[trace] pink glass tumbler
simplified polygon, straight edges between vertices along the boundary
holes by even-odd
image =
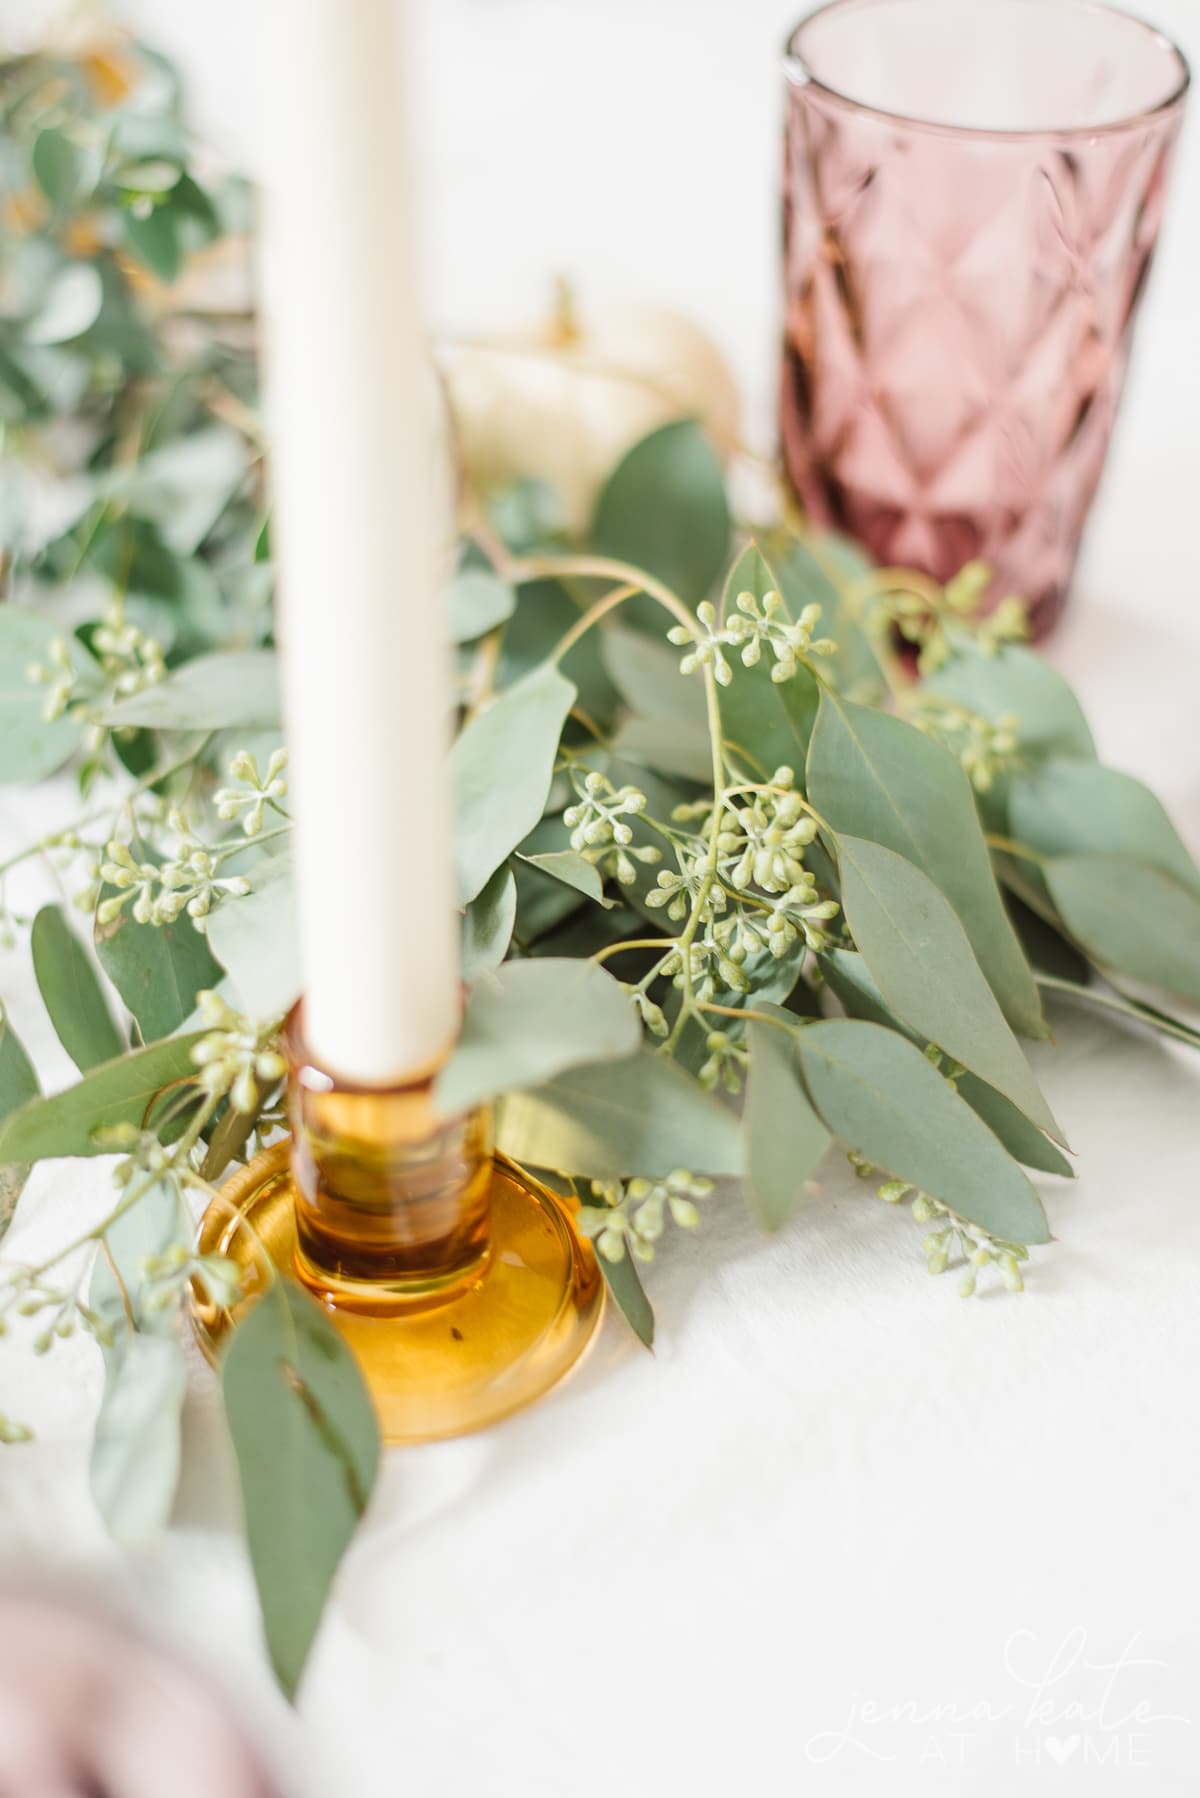
[[[1091,0],[835,0],[803,21],[788,42],[784,223],[786,310],[780,429],[786,469],[810,518],[856,537],[878,562],[913,567],[944,581],[973,558],[994,569],[993,598],[1015,591],[1028,601],[1039,632],[1059,613],[1108,445],[1130,347],[1133,322],[1153,254],[1189,78],[1184,57],[1152,27]]]

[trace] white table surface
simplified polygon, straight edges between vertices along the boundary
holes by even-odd
[[[187,1412],[185,1469],[175,1528],[152,1548],[122,1555],[107,1544],[86,1493],[86,1448],[100,1387],[99,1355],[82,1341],[37,1361],[20,1340],[0,1347],[0,1409],[34,1421],[38,1443],[0,1454],[1,1568],[45,1568],[117,1596],[226,1682],[284,1768],[288,1793],[466,1794],[815,1794],[1026,1791],[1191,1794],[1200,1757],[1195,1369],[1200,1365],[1199,1064],[1186,1053],[1056,1010],[1057,1043],[1035,1052],[1039,1074],[1080,1158],[1078,1183],[1041,1182],[1057,1244],[1036,1254],[1027,1297],[966,1303],[924,1273],[919,1227],[876,1202],[831,1163],[820,1195],[777,1241],[758,1239],[732,1194],[652,1270],[660,1348],[650,1359],[611,1317],[586,1368],[551,1401],[483,1437],[389,1456],[368,1522],[348,1558],[294,1719],[266,1676],[212,1381],[198,1365]],[[420,14],[432,299],[439,320],[478,326],[535,297],[559,268],[593,291],[651,296],[696,312],[719,336],[745,383],[751,432],[768,438],[775,316],[776,51],[792,8],[778,0],[425,0]],[[1107,759],[1156,783],[1193,846],[1200,847],[1200,579],[1196,552],[1200,131],[1192,121],[1140,336],[1133,381],[1071,612],[1049,653],[1077,682]],[[245,0],[141,0],[129,9],[186,61],[206,128],[252,162],[259,81]],[[35,1173],[5,1252],[33,1254],[106,1205],[103,1165],[58,1163]],[[0,958],[0,991],[49,1084],[71,1073],[50,1034],[22,953]],[[71,813],[70,793],[59,784],[0,797],[0,847],[18,846]],[[1158,21],[1200,53],[1198,0],[1160,0]]]

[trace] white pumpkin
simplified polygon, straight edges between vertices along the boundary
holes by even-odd
[[[600,488],[624,453],[639,439],[663,423],[688,415],[699,419],[723,460],[731,455],[737,438],[738,398],[735,381],[719,349],[695,323],[672,311],[640,304],[613,304],[577,315],[568,301],[540,328],[485,342],[444,342],[436,346],[461,463],[470,485],[486,493],[520,478],[540,478],[555,488],[562,500],[568,528],[576,534],[587,526]]]

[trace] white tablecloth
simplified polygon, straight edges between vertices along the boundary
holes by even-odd
[[[4,1552],[20,1570],[42,1565],[115,1594],[222,1678],[280,1759],[289,1793],[464,1794],[843,1794],[941,1792],[1192,1793],[1200,1751],[1195,1370],[1200,1361],[1196,1058],[1057,1010],[1056,1042],[1035,1058],[1079,1159],[1078,1183],[1041,1182],[1057,1243],[1036,1255],[1027,1297],[966,1303],[924,1273],[919,1231],[830,1164],[819,1196],[777,1241],[757,1238],[732,1193],[652,1270],[660,1348],[647,1357],[612,1317],[584,1370],[547,1404],[479,1438],[390,1456],[366,1526],[348,1558],[294,1720],[266,1677],[212,1382],[197,1364],[176,1527],[154,1547],[124,1556],[107,1545],[86,1493],[86,1450],[101,1379],[92,1345],[72,1342],[37,1361],[18,1340],[0,1346],[0,1409],[34,1421],[38,1443],[0,1454]],[[779,1],[426,0],[421,16],[434,301],[440,317],[478,325],[561,267],[597,288],[657,296],[698,313],[720,335],[746,382],[753,430],[768,432],[774,305],[775,54],[790,8]],[[1195,544],[1200,130],[1188,135],[1123,425],[1070,616],[1050,653],[1079,685],[1106,758],[1156,783],[1193,846],[1200,846],[1200,749],[1195,728],[1200,616]],[[133,6],[195,69],[201,117],[251,157],[257,79],[241,3]],[[106,1204],[102,1165],[63,1163],[36,1172],[8,1247],[21,1256],[61,1237]],[[49,1032],[22,953],[0,958],[0,991],[49,1083],[71,1073]],[[71,812],[70,792],[57,786],[0,799],[0,847],[17,846]],[[1160,0],[1161,23],[1198,43],[1196,0]]]

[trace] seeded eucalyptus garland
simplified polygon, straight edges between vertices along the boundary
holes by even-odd
[[[978,615],[988,573],[972,565],[945,589],[809,530],[780,494],[747,519],[732,515],[724,471],[699,429],[680,420],[637,443],[606,481],[584,542],[566,536],[552,491],[532,483],[462,496],[463,534],[443,605],[457,660],[462,725],[453,751],[467,1015],[437,1095],[448,1111],[494,1099],[500,1146],[572,1200],[628,1323],[649,1344],[655,1321],[639,1275],[672,1228],[700,1227],[730,1177],[765,1230],[821,1205],[818,1169],[835,1152],[922,1227],[929,1270],[1020,1290],[1030,1248],[1050,1239],[1033,1173],[1071,1175],[1066,1144],[1022,1045],[1045,1037],[1047,992],[1195,1045],[1200,1032],[1170,1014],[1173,1000],[1200,1001],[1200,873],[1152,793],[1102,764],[1070,686],[1025,646],[1019,600]],[[292,947],[286,752],[281,741],[250,313],[224,284],[241,259],[243,185],[202,179],[168,68],[124,43],[83,59],[24,58],[0,74],[0,194],[8,219],[0,295],[0,397],[6,494],[0,643],[1,779],[78,778],[81,815],[7,861],[49,860],[74,901],[26,915],[3,899],[3,929],[28,944],[44,1004],[81,1079],[45,1099],[12,1028],[0,1034],[0,1222],[8,1226],[30,1167],[43,1157],[116,1155],[113,1205],[97,1225],[36,1263],[0,1263],[0,1320],[27,1319],[40,1351],[82,1327],[101,1345],[107,1373],[91,1471],[96,1500],[117,1537],[135,1540],[168,1520],[176,1482],[187,1295],[221,1306],[238,1296],[232,1264],[193,1249],[193,1222],[224,1175],[282,1128],[279,1023],[299,991]],[[237,1335],[223,1377],[251,1532],[297,1471],[248,1452],[263,1403],[293,1404],[278,1371],[299,1324],[331,1359],[347,1355],[321,1311],[282,1281]],[[297,1555],[323,1571],[307,1611],[287,1602],[301,1566],[257,1568],[268,1641],[281,1680],[293,1687],[356,1513],[314,1500]],[[295,1412],[304,1455],[335,1465],[346,1444],[313,1401]],[[365,1498],[378,1449],[368,1411],[357,1404],[352,1488]]]

